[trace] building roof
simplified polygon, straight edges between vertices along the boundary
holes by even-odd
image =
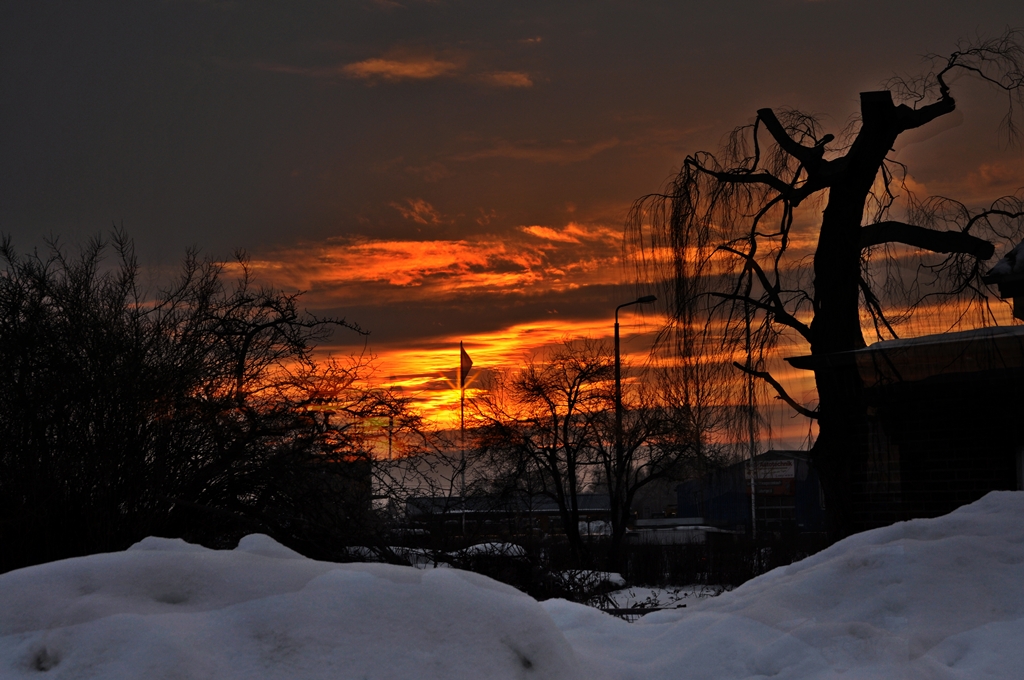
[[[785,358],[794,367],[811,370],[856,366],[866,385],[904,381],[915,381],[938,375],[1024,368],[1024,325],[994,327],[879,342],[855,351]]]

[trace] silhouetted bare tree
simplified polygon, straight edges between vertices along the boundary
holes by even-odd
[[[138,270],[129,239],[114,233],[115,262],[105,262],[106,244],[97,239],[73,256],[56,243],[43,255],[20,256],[6,238],[0,246],[5,267],[0,274],[0,519],[1,569],[97,551],[121,549],[148,534],[177,535],[213,544],[252,530],[266,531],[291,544],[313,549],[324,535],[342,543],[369,521],[372,443],[361,426],[365,419],[396,405],[388,392],[365,386],[366,362],[314,362],[313,344],[335,326],[356,328],[342,319],[320,319],[298,311],[297,296],[256,286],[243,257],[235,265],[239,276],[232,282],[223,265],[187,256],[179,279],[163,294],[150,298],[137,288]]]
[[[674,474],[682,474],[695,455],[692,423],[678,403],[668,402],[644,374],[631,378],[627,369],[623,395],[622,450],[615,449],[614,362],[607,349],[594,341],[566,341],[547,357],[533,359],[517,372],[497,373],[485,394],[474,405],[474,441],[493,486],[510,487],[520,494],[543,495],[555,501],[574,558],[581,566],[589,566],[593,558],[578,527],[585,511],[579,499],[585,490],[608,497],[611,530],[608,565],[616,568],[637,493],[648,484]]]
[[[814,450],[837,536],[848,531],[849,501],[846,485],[854,452],[864,436],[864,417],[857,405],[859,382],[855,371],[822,367],[815,372],[819,404],[813,409],[792,398],[768,368],[779,340],[805,345],[814,356],[863,348],[862,318],[870,319],[879,338],[896,338],[898,326],[924,303],[948,305],[955,323],[972,313],[975,323],[985,323],[989,309],[979,266],[994,255],[993,241],[1016,243],[1024,214],[1024,195],[1001,198],[979,211],[944,197],[917,198],[904,182],[908,170],[889,156],[899,136],[955,111],[949,79],[959,72],[975,76],[1005,92],[1010,106],[1003,126],[1013,139],[1017,129],[1014,115],[1024,92],[1024,34],[1012,29],[1000,38],[963,44],[947,57],[935,58],[935,68],[925,77],[892,79],[885,90],[861,93],[859,122],[838,137],[823,132],[817,119],[796,111],[760,109],[753,124],[737,128],[717,156],[703,151],[687,157],[665,193],[641,198],[633,207],[626,228],[642,278],[662,281],[670,318],[678,328],[704,323],[720,340],[716,353],[771,388],[800,414],[818,420],[820,434]],[[809,232],[796,225],[813,219],[812,206],[823,205],[812,252],[798,237]],[[684,338],[676,343],[681,354],[703,351]]]
[[[599,467],[598,488],[608,496],[611,528],[608,556],[608,568],[613,571],[623,571],[622,560],[626,531],[633,519],[633,509],[638,493],[651,484],[665,479],[680,481],[699,472],[699,462],[709,462],[707,446],[702,446],[702,434],[693,429],[699,422],[689,405],[674,399],[663,389],[667,384],[649,375],[654,371],[645,371],[623,386],[622,449],[618,450],[615,445],[614,403],[609,403],[600,420],[598,434],[593,443],[595,458]]]
[[[510,480],[518,486],[524,481],[557,504],[562,525],[575,561],[581,565],[589,563],[590,558],[579,530],[581,511],[579,503],[582,491],[596,480],[594,441],[599,435],[599,421],[607,411],[610,397],[608,382],[612,377],[613,366],[609,356],[593,343],[575,347],[567,343],[547,360],[530,360],[519,372],[495,373],[487,391],[474,405],[476,424],[474,434],[476,447],[484,457],[486,466],[514,473]]]

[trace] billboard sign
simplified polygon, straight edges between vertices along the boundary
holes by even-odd
[[[795,461],[791,459],[785,460],[760,460],[755,462],[754,467],[754,476],[757,481],[766,480],[774,480],[795,479]],[[749,481],[751,477],[751,466],[749,462],[744,465],[744,478]]]
[[[795,494],[795,460],[790,459],[786,460],[757,460],[753,468],[755,477],[753,486],[755,487],[757,495],[791,496]],[[751,493],[751,466],[749,462],[744,465],[744,475],[746,483],[746,493]]]

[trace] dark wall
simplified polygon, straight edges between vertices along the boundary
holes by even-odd
[[[1016,489],[1018,485],[1017,459],[1022,441],[1020,429],[1024,414],[1024,369],[1003,370],[940,375],[916,381],[877,386],[867,391],[868,403],[883,436],[874,438],[876,451],[867,453],[869,459],[880,448],[888,448],[884,455],[891,469],[890,478],[896,481],[888,503],[873,503],[871,479],[859,479],[858,495],[859,523],[866,528],[908,518],[939,516],[978,499],[990,491]]]

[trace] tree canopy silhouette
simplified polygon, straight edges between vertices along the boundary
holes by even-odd
[[[592,509],[581,506],[584,493],[607,497],[610,527],[606,568],[616,570],[622,569],[621,559],[637,493],[652,483],[689,472],[699,452],[689,411],[657,387],[647,383],[646,376],[625,382],[622,398],[621,449],[616,446],[614,360],[608,348],[587,339],[566,341],[547,356],[528,360],[517,372],[492,372],[486,393],[474,402],[474,445],[486,474],[487,493],[510,493],[519,497],[544,496],[557,506],[574,565],[592,568],[595,560],[578,525]]]
[[[74,255],[55,243],[41,254],[19,255],[7,238],[0,243],[0,540],[0,571],[65,557],[124,548],[147,535],[179,536],[219,547],[253,530],[268,533],[306,553],[330,558],[328,543],[341,544],[369,527],[371,444],[360,425],[368,417],[402,408],[386,391],[368,388],[366,361],[314,361],[312,348],[333,327],[359,328],[343,319],[322,319],[299,311],[297,295],[257,286],[244,258],[227,265],[187,256],[177,281],[161,294],[149,296],[138,288],[138,270],[129,239],[115,233],[113,263],[103,259],[111,248],[97,239]]]
[[[1017,112],[1024,100],[1024,32],[1011,29],[999,38],[963,43],[947,57],[933,57],[933,69],[924,76],[892,79],[883,90],[860,93],[860,118],[838,137],[823,131],[820,121],[799,111],[759,109],[753,123],[735,129],[719,153],[699,152],[687,157],[666,191],[636,201],[627,221],[627,236],[642,279],[660,282],[668,308],[676,351],[683,356],[709,352],[770,387],[800,414],[818,420],[819,434],[814,450],[837,534],[845,533],[849,499],[845,487],[852,452],[866,432],[856,406],[857,376],[825,367],[815,369],[818,406],[803,405],[771,374],[771,361],[780,342],[802,344],[813,357],[864,348],[863,326],[869,324],[879,339],[897,338],[901,326],[925,305],[940,305],[952,325],[967,322],[979,325],[994,322],[982,276],[982,263],[993,256],[996,243],[1016,244],[1024,216],[1024,192],[1000,198],[984,209],[975,209],[947,197],[916,197],[907,181],[908,169],[891,154],[898,137],[955,111],[951,82],[956,74],[970,74],[1004,92],[1009,106],[1001,128],[1014,144],[1017,140]],[[707,328],[717,341],[709,348]]]

